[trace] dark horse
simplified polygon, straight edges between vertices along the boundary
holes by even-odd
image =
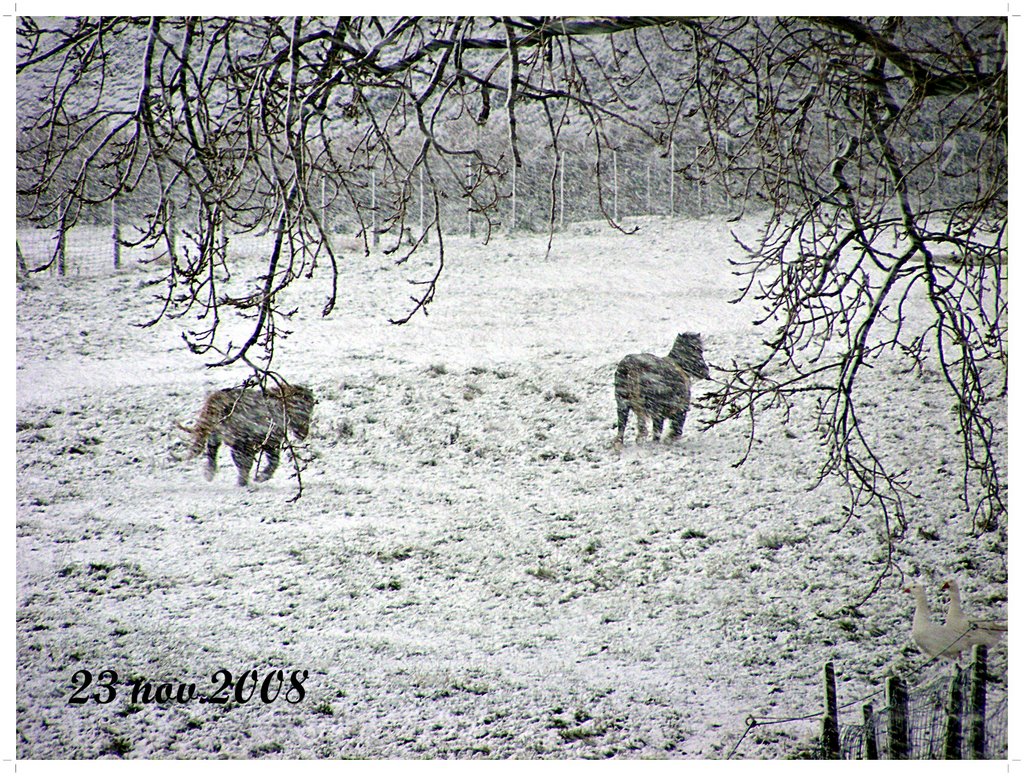
[[[665,441],[675,440],[681,435],[690,404],[692,379],[708,379],[710,374],[703,356],[703,346],[700,334],[691,332],[678,335],[669,354],[664,359],[649,353],[628,355],[619,362],[615,374],[615,392],[618,420],[618,426],[615,447],[621,448],[630,409],[637,415],[638,434],[637,442],[647,438],[647,417],[652,419],[654,440],[659,441],[665,419],[670,420],[670,432]]]

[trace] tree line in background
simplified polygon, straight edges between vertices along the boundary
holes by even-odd
[[[745,418],[753,441],[758,416],[774,408],[786,412],[803,393],[814,397],[825,452],[821,475],[837,475],[850,489],[850,515],[869,509],[880,515],[890,544],[905,529],[908,482],[899,461],[884,460],[858,414],[863,371],[893,353],[911,369],[936,368],[949,389],[962,442],[962,495],[980,530],[999,526],[1007,508],[1000,404],[1006,385],[1007,56],[1005,18],[376,17],[120,18],[20,19],[18,23],[18,217],[64,231],[115,199],[143,225],[140,241],[165,246],[169,256],[161,314],[207,313],[205,326],[186,330],[189,347],[221,366],[243,361],[264,375],[272,366],[274,341],[288,312],[277,305],[280,290],[321,272],[331,281],[324,316],[338,304],[337,282],[345,257],[335,239],[338,228],[380,241],[399,264],[426,254],[432,269],[415,279],[415,296],[394,322],[406,323],[430,304],[445,263],[445,235],[466,231],[471,218],[482,237],[513,224],[552,231],[564,217],[576,218],[587,186],[596,212],[618,227],[617,214],[642,212],[636,190],[659,161],[672,172],[656,176],[662,212],[684,212],[702,195],[724,212],[760,211],[766,223],[757,245],[742,246],[740,294],[763,304],[762,346],[715,370],[721,384],[706,401],[712,424]],[[263,270],[243,297],[221,293],[217,268],[232,261],[218,235],[223,231],[269,230],[276,240]],[[217,324],[229,315],[250,321],[250,335],[238,345],[224,342]],[[903,320],[902,304],[920,289],[933,311],[925,323]],[[188,228],[197,249],[174,251],[173,228]],[[631,181],[629,206],[615,201],[617,177]]]

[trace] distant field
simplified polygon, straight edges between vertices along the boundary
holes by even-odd
[[[753,306],[729,304],[739,284],[726,259],[739,253],[729,229],[753,239],[753,222],[650,220],[632,237],[593,223],[561,233],[545,258],[546,236],[500,236],[487,245],[455,238],[430,314],[397,328],[386,321],[404,312],[417,267],[398,269],[382,254],[344,256],[336,313],[320,318],[326,287],[319,279],[289,290],[299,312],[274,364],[289,380],[310,386],[318,398],[299,500],[289,459],[269,483],[240,490],[225,450],[218,479],[207,483],[175,423],[190,423],[208,389],[236,383],[245,373],[211,371],[185,348],[174,320],[146,330],[133,326],[156,313],[145,269],[35,280],[17,295],[17,718],[19,758],[278,758],[721,758],[731,753],[748,719],[800,717],[821,711],[821,666],[831,659],[840,675],[841,704],[878,690],[891,670],[910,674],[923,660],[909,640],[912,603],[895,576],[856,613],[842,611],[868,592],[886,559],[876,518],[861,515],[844,526],[842,493],[829,481],[814,491],[818,444],[806,405],[788,422],[766,416],[749,462],[734,468],[747,444],[742,425],[701,432],[702,411],[693,409],[679,444],[637,446],[631,425],[622,454],[614,452],[613,366],[627,352],[667,353],[677,332],[700,331],[712,372],[760,343]],[[972,609],[1002,615],[1006,604],[1006,554],[993,535],[975,539],[960,505],[950,401],[933,375],[882,374],[875,369],[866,423],[914,476],[911,531],[895,550],[899,570],[925,581],[939,610],[938,579],[957,574]],[[737,749],[738,758],[781,758],[806,747],[820,727],[814,720],[756,729]],[[190,685],[209,697],[226,681],[225,702],[147,702],[142,687]],[[117,671],[116,697],[107,704],[93,699],[105,669]],[[93,678],[83,704],[68,703],[85,669]],[[993,670],[1005,674],[1005,651],[995,651]]]

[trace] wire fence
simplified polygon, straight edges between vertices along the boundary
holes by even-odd
[[[766,205],[760,191],[746,187],[742,176],[711,175],[704,169],[697,141],[653,149],[625,142],[621,150],[608,149],[599,154],[585,142],[563,143],[556,157],[541,141],[523,144],[522,166],[510,165],[507,171],[494,174],[473,200],[468,193],[482,181],[482,173],[469,158],[465,167],[442,168],[431,175],[435,192],[422,171],[361,168],[347,171],[342,179],[326,173],[309,181],[305,198],[327,233],[341,240],[356,240],[375,248],[386,240],[392,245],[423,233],[429,241],[432,222],[442,223],[446,234],[490,235],[492,231],[541,233],[576,223],[611,220],[629,225],[630,219],[649,216],[698,218],[716,214],[734,217],[748,208]],[[171,210],[170,238],[182,246],[202,230],[195,226],[200,214],[192,192],[179,190],[157,194],[140,184],[139,190],[113,201],[82,206],[77,225],[62,234],[55,228],[30,228],[27,221],[19,222],[18,243],[29,271],[44,265],[58,276],[95,275],[157,259],[167,248],[132,244],[143,234],[132,225],[142,226],[166,196]],[[944,181],[942,197],[961,196],[964,182],[954,178]],[[924,183],[920,191],[934,193]],[[18,213],[31,209],[26,203]]]
[[[929,676],[910,689],[900,676],[888,676],[886,686],[858,699],[839,705],[833,663],[826,663],[824,670],[824,703],[821,711],[783,718],[747,718],[747,726],[726,758],[735,757],[748,737],[756,728],[819,721],[821,731],[818,740],[801,746],[791,754],[793,759],[898,760],[985,759],[1008,760],[1008,691],[1005,671],[1000,678],[988,672],[988,650],[983,644],[974,647],[972,663],[966,671],[956,663],[948,674]],[[912,672],[919,677],[938,660],[933,658]],[[874,701],[884,694],[885,705],[876,711]],[[860,712],[861,722],[849,721],[857,708]]]
[[[948,705],[949,678],[938,677],[925,684],[912,689],[904,712],[898,711],[888,705],[872,713],[861,723],[840,724],[840,758],[849,760],[866,759],[890,759],[894,748],[890,735],[894,727],[892,718],[895,713],[905,713],[906,727],[906,751],[901,759],[927,760],[947,759],[947,746],[950,720]],[[1008,696],[1006,689],[990,681],[987,685],[987,698],[982,741],[982,759],[1000,759],[1008,758]],[[971,675],[965,671],[959,679],[964,698],[968,697],[971,689]],[[961,715],[962,720],[969,720],[974,712],[968,705],[966,712]],[[966,760],[965,752],[960,757]]]
[[[575,223],[613,219],[618,222],[644,216],[697,217],[714,213],[731,213],[743,203],[732,195],[726,181],[702,181],[683,171],[687,161],[696,163],[691,151],[676,151],[674,146],[666,152],[610,151],[599,165],[585,150],[564,151],[555,159],[547,158],[537,147],[524,154],[523,165],[496,179],[493,199],[484,216],[477,203],[460,193],[481,174],[470,163],[465,170],[447,170],[435,184],[443,195],[435,198],[421,172],[404,179],[370,169],[349,172],[344,193],[331,175],[310,183],[309,203],[332,239],[374,248],[385,242],[410,241],[411,235],[428,234],[434,218],[443,223],[446,233],[483,237],[495,229],[510,232],[545,232],[552,227],[557,231]],[[94,276],[157,259],[168,251],[165,241],[154,246],[138,245],[142,227],[156,205],[140,192],[113,202],[84,206],[77,225],[61,233],[58,228],[19,221],[17,236],[20,271],[38,271],[41,266],[58,276]],[[175,211],[168,229],[176,249],[187,250],[198,231],[194,203]],[[223,237],[238,246],[258,238],[258,229],[239,235],[230,230]]]
[[[151,249],[138,248],[130,249],[117,245],[112,235],[112,230],[109,226],[78,226],[62,234],[57,229],[44,229],[18,226],[17,235],[17,246],[20,272],[38,272],[42,270],[55,275],[74,277],[103,275],[113,272],[118,266],[129,266],[154,257]]]
[[[122,269],[128,270],[152,263],[169,264],[166,243],[158,243],[154,245],[134,244],[136,230],[130,225],[119,224],[116,233],[111,225],[98,226],[84,225],[77,226],[61,234],[58,230],[20,226],[17,230],[17,249],[20,273],[47,273],[52,275],[72,277],[95,277],[107,275]],[[225,235],[231,246],[232,253],[238,257],[268,255],[273,246],[274,235],[253,232],[243,234]],[[180,232],[176,237],[175,250],[196,253],[198,249],[190,235]]]

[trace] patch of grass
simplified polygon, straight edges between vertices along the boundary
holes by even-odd
[[[586,741],[605,734],[608,726],[597,724],[586,724],[593,722],[593,716],[583,709],[579,709],[569,718],[563,715],[564,711],[560,706],[552,710],[552,715],[547,727],[558,731],[562,740],[567,742],[578,741]]]
[[[118,735],[114,735],[103,751],[122,757],[133,750],[134,746],[131,740],[124,736]]]
[[[394,577],[386,581],[375,584],[373,589],[384,591],[384,590],[397,591],[402,589],[402,583],[400,579]]]
[[[557,399],[567,404],[575,404],[580,401],[578,397],[567,388],[563,387],[558,387],[553,390],[545,394],[545,398],[548,402]]]
[[[778,550],[786,546],[794,546],[807,541],[808,536],[772,532],[758,533],[756,543],[758,547],[773,550]]]
[[[583,741],[589,741],[594,738],[604,735],[606,729],[601,726],[578,726],[560,730],[559,735],[564,742]]]
[[[397,548],[393,550],[378,552],[375,559],[383,563],[408,560],[413,555],[413,547],[408,547]]]
[[[474,695],[479,696],[483,696],[490,692],[490,688],[483,684],[469,681],[458,680],[452,683],[452,689]]]
[[[278,742],[274,741],[258,745],[250,750],[250,755],[254,757],[258,757],[271,754],[278,754],[284,751],[283,745]]]
[[[547,581],[553,581],[557,579],[557,575],[553,570],[540,566],[536,567],[538,568],[527,569],[526,573],[540,580]]]
[[[680,533],[680,538],[685,540],[692,539],[702,539],[707,538],[708,535],[704,532],[697,529],[687,528]]]

